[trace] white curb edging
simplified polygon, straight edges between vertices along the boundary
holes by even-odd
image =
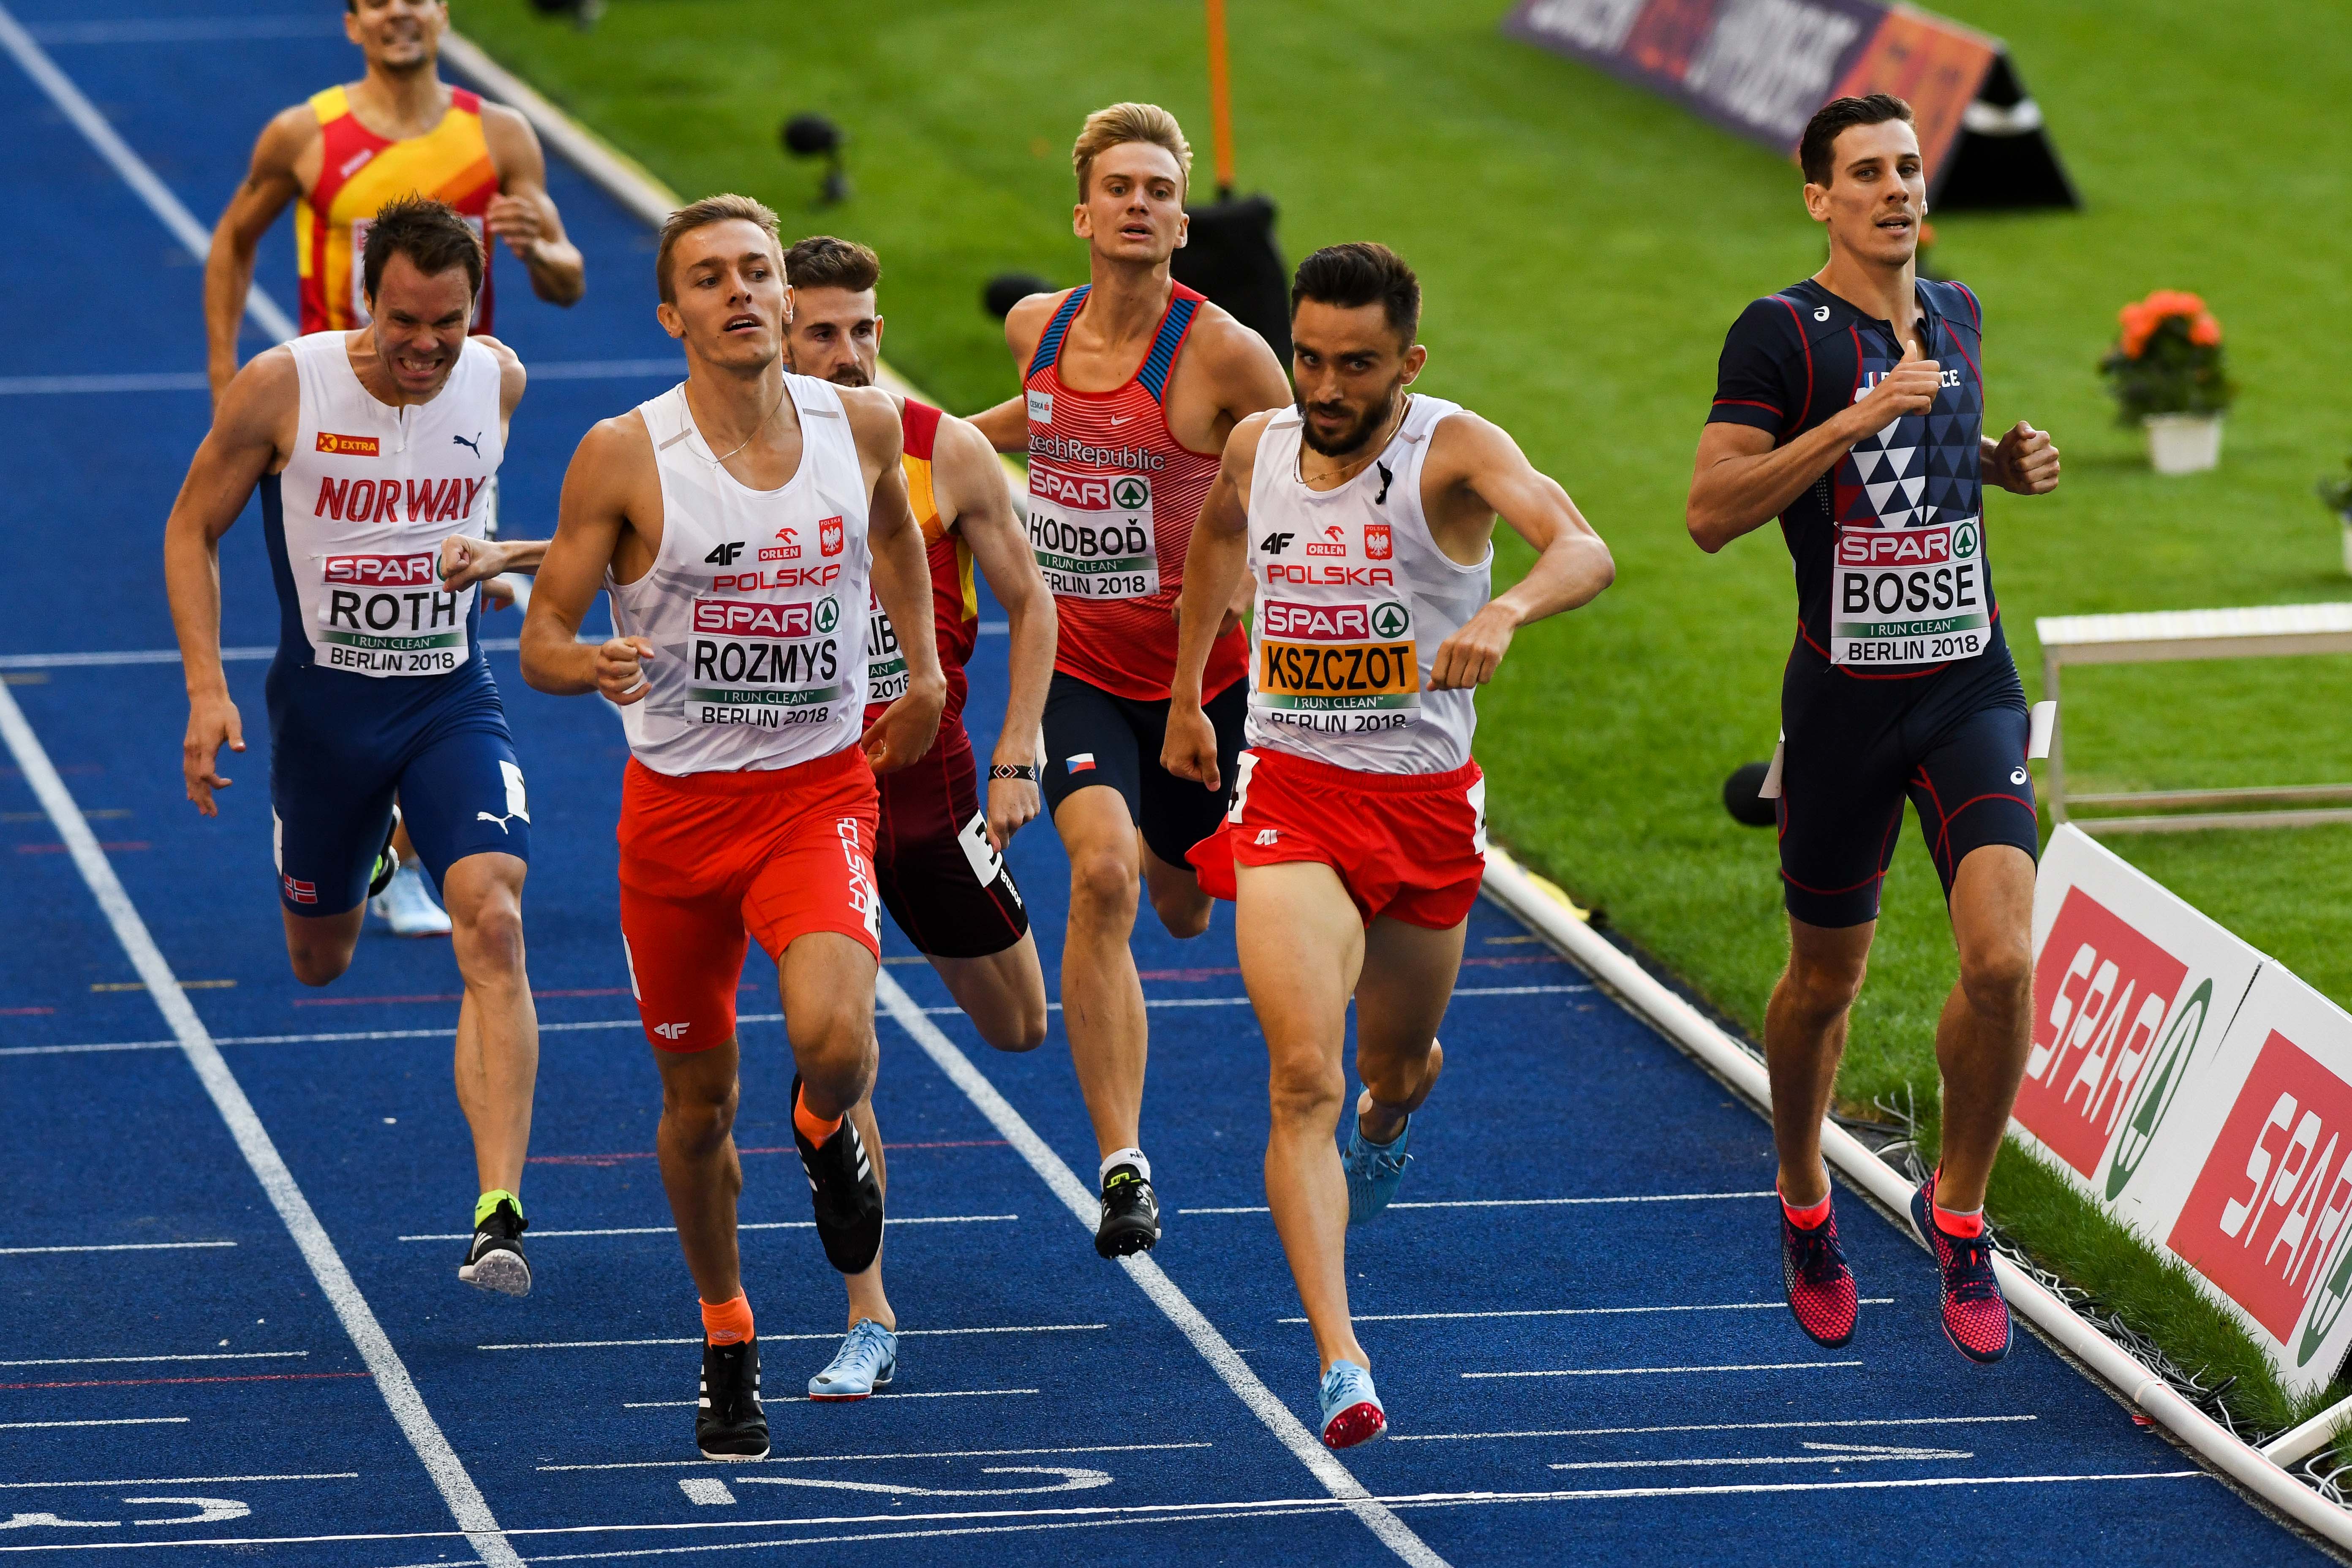
[[[1996,1253],[1993,1262],[2003,1294],[2013,1308],[2221,1472],[2281,1513],[2338,1546],[2352,1547],[2352,1511],[2332,1504],[2184,1399],[2146,1365],[2084,1321],[2027,1273]],[[1596,932],[1542,883],[1499,848],[1489,848],[1483,893],[1538,933],[1652,1025],[1768,1111],[1771,1096],[1765,1065],[1691,1005]],[[1912,1190],[1906,1179],[1833,1121],[1823,1126],[1823,1154],[1843,1175],[1897,1214],[1908,1214]]]

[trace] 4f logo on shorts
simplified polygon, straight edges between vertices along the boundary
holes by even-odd
[[[1279,829],[1268,827],[1260,829],[1256,835],[1255,844],[1261,847],[1272,847],[1278,843]]]
[[[844,522],[842,517],[836,516],[821,520],[818,526],[821,552],[824,556],[830,557],[840,554],[844,545]]]
[[[653,1025],[653,1032],[673,1042],[679,1040],[688,1033],[691,1026],[690,1022],[671,1022]]]

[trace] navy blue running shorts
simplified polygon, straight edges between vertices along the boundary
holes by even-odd
[[[1874,921],[1908,797],[1948,900],[1958,865],[1974,848],[2010,844],[2038,859],[2039,838],[2034,791],[2027,758],[2030,713],[2003,641],[1976,658],[1922,679],[1864,680],[1838,670],[1801,642],[1790,658],[1783,686],[1784,756],[1778,818],[1785,907],[1794,919],[1822,928],[1846,928]]]
[[[412,842],[437,886],[457,860],[492,851],[528,860],[530,826],[524,781],[494,682],[478,650],[467,667],[446,677],[378,679],[281,659],[273,664],[265,685],[271,738],[270,780],[281,902],[296,915],[318,917],[343,914],[363,901],[372,869],[388,835],[395,798]]]
[[[1186,856],[1192,847],[1220,827],[1244,740],[1247,680],[1236,680],[1203,704],[1217,735],[1222,789],[1214,792],[1168,773],[1160,764],[1170,700],[1147,701],[1118,696],[1057,668],[1052,677],[1043,719],[1046,757],[1040,788],[1049,815],[1072,795],[1088,786],[1106,785],[1118,790],[1151,853],[1175,868],[1190,870]]]

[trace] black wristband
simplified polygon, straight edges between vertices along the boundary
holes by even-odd
[[[1034,783],[1039,771],[1034,764],[992,764],[989,771],[990,780],[1018,780]]]

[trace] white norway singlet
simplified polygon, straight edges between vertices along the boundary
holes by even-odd
[[[326,331],[297,338],[290,345],[298,373],[299,409],[295,447],[287,468],[273,478],[276,505],[265,487],[265,521],[273,554],[281,554],[281,657],[374,678],[440,675],[457,669],[473,657],[471,625],[477,589],[446,592],[438,575],[439,545],[451,533],[481,534],[501,456],[499,363],[493,351],[468,338],[441,391],[427,403],[394,408],[374,398],[352,368],[344,332]]]
[[[1435,649],[1489,601],[1492,551],[1473,566],[1445,557],[1430,535],[1421,504],[1421,474],[1436,426],[1460,405],[1414,395],[1395,437],[1366,470],[1331,491],[1310,490],[1300,476],[1301,416],[1295,407],[1275,416],[1260,438],[1249,500],[1250,565],[1257,584],[1246,736],[1251,746],[1288,752],[1361,773],[1448,773],[1469,762],[1476,716],[1471,689],[1427,690]]]
[[[639,406],[656,450],[664,510],[658,559],[643,578],[624,585],[606,576],[618,635],[647,638],[659,651],[643,666],[652,689],[641,701],[620,708],[631,752],[645,765],[664,774],[775,770],[825,757],[856,743],[862,731],[868,580],[867,494],[853,432],[837,391],[826,382],[789,374],[783,378],[800,421],[803,447],[793,479],[775,491],[751,490],[725,470],[694,425],[682,384]]]

